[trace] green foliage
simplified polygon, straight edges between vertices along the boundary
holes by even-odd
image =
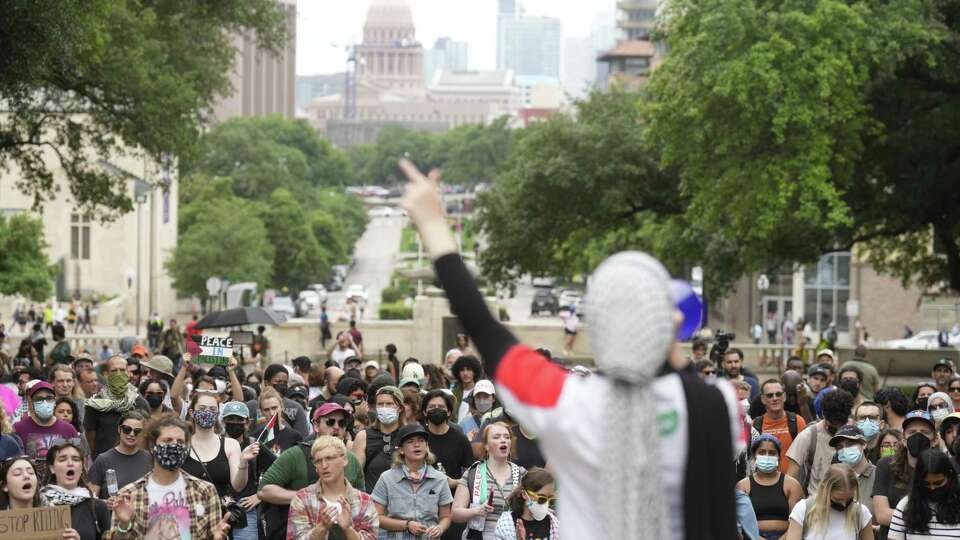
[[[278,115],[265,118],[235,118],[218,125],[204,137],[197,157],[182,164],[183,174],[203,173],[212,176],[232,177],[234,193],[244,198],[265,199],[276,189],[285,188],[296,194],[299,198],[310,197],[313,189],[319,186],[337,186],[348,185],[352,178],[352,166],[343,152],[335,149],[304,120],[287,120]]]
[[[273,283],[276,288],[287,287],[291,290],[299,290],[308,284],[320,281],[329,275],[333,263],[329,252],[321,249],[301,207],[290,191],[280,188],[273,192],[261,209],[261,218],[267,226],[268,236],[275,250],[275,257],[273,261]]]
[[[415,253],[418,251],[418,233],[411,223],[409,224],[402,229],[401,233],[400,252]]]
[[[387,286],[381,292],[381,302],[386,304],[395,303],[401,300],[405,297],[404,291],[401,287]]]
[[[43,301],[53,294],[54,280],[58,272],[57,267],[50,264],[45,254],[47,245],[44,238],[42,220],[24,214],[20,214],[9,218],[0,217],[0,294],[8,295],[21,294],[35,301]]]
[[[480,195],[478,225],[485,231],[488,245],[479,259],[485,277],[495,282],[510,282],[522,273],[570,276],[587,271],[611,249],[639,248],[657,252],[659,234],[684,210],[685,202],[678,192],[675,176],[659,169],[656,155],[644,149],[643,130],[636,109],[637,94],[616,92],[609,94],[594,94],[587,100],[576,104],[576,117],[559,114],[544,122],[535,124],[516,135],[507,161],[492,187]]]
[[[267,284],[273,271],[274,249],[268,237],[267,230],[257,213],[256,205],[235,197],[223,197],[203,202],[203,212],[198,212],[187,230],[180,235],[178,243],[165,267],[173,279],[173,286],[181,296],[194,296],[205,298],[207,294],[205,283],[209,277],[216,276],[228,279],[233,282],[253,281]]]
[[[230,71],[235,55],[234,34],[255,34],[260,43],[277,51],[285,40],[286,15],[274,0],[247,0],[215,3],[178,0],[151,2],[99,0],[11,0],[4,3],[0,26],[0,42],[5,47],[0,57],[0,96],[6,112],[0,120],[0,169],[16,166],[20,177],[17,187],[39,204],[56,196],[59,182],[54,180],[54,171],[62,171],[67,192],[77,208],[109,218],[132,209],[127,179],[114,177],[97,165],[97,161],[138,149],[158,161],[164,153],[183,157],[190,153],[215,101],[230,90]]]
[[[407,320],[413,318],[413,308],[400,303],[381,303],[379,307],[379,318],[382,320]]]
[[[670,55],[654,74],[648,88],[650,100],[640,106],[649,123],[648,136],[663,166],[679,170],[681,194],[691,201],[685,217],[691,225],[727,242],[740,273],[813,261],[825,252],[864,244],[868,260],[877,267],[929,288],[943,282],[960,291],[960,227],[949,211],[959,203],[960,153],[955,142],[960,136],[960,68],[956,48],[958,19],[955,4],[930,0],[878,2],[836,0],[771,2],[755,0],[681,0],[670,3],[665,22]]]

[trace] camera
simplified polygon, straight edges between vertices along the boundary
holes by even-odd
[[[246,528],[248,524],[246,511],[241,507],[239,503],[229,498],[226,498],[225,513],[229,515],[228,521],[231,527],[231,530],[242,529]]]
[[[728,349],[730,344],[736,337],[733,332],[725,332],[721,329],[717,329],[714,334],[714,343],[709,353],[709,358],[718,366],[722,363],[723,357]]]

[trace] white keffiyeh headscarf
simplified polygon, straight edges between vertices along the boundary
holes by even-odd
[[[642,252],[622,252],[607,259],[595,270],[586,297],[586,307],[592,348],[595,352],[597,366],[612,382],[605,433],[602,473],[602,482],[614,497],[604,503],[604,538],[671,538],[661,491],[659,447],[656,422],[656,404],[650,386],[670,354],[675,332],[675,308],[669,287],[669,274],[656,259]]]

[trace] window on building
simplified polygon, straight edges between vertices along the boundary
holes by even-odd
[[[91,221],[89,215],[82,215],[74,213],[71,217],[71,258],[75,260],[90,260],[90,225]]]
[[[850,262],[851,256],[849,252],[840,252],[824,255],[816,265],[808,265],[804,267],[804,317],[817,332],[826,329],[831,322],[835,322],[838,331],[843,332],[849,331],[849,322],[846,312],[846,304],[849,299],[850,285]]]
[[[655,16],[655,9],[637,9],[635,10],[631,10],[627,13],[629,21],[646,21],[653,20]]]

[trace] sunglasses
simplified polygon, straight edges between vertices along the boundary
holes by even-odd
[[[705,375],[714,375],[716,374],[716,370],[704,370],[701,372]]]
[[[81,439],[78,437],[73,437],[66,439],[60,439],[53,443],[49,448],[50,451],[62,449],[63,448],[69,446],[77,448],[83,456]]]
[[[948,405],[945,403],[937,403],[939,404],[934,404],[929,406],[929,410],[934,410],[947,409]]]
[[[764,396],[769,399],[778,398],[780,398],[784,396],[784,392],[781,391],[777,392],[765,393]]]
[[[347,420],[345,419],[325,418],[321,420],[326,424],[327,427],[334,427],[335,425],[344,428],[347,426]]]
[[[138,436],[144,430],[141,428],[134,428],[130,426],[126,425],[119,426],[122,433],[126,435],[131,435]]]
[[[554,496],[549,496],[540,495],[539,493],[530,491],[531,490],[525,490],[530,500],[534,501],[538,504],[544,504],[551,503],[555,500]]]
[[[948,389],[950,393],[959,392],[960,392],[960,386],[950,386]]]

